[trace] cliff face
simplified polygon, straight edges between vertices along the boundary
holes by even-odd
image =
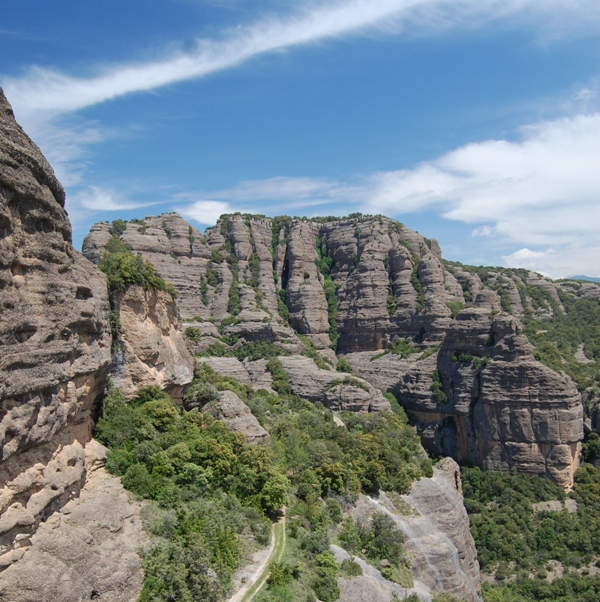
[[[388,403],[370,390],[372,385],[394,393],[422,434],[424,444],[432,451],[490,468],[505,470],[514,467],[523,472],[547,476],[566,488],[571,486],[583,432],[583,407],[580,393],[560,366],[543,360],[545,325],[572,311],[562,303],[579,297],[598,304],[600,287],[590,284],[556,283],[524,270],[472,268],[443,261],[438,244],[385,217],[356,217],[327,221],[234,215],[224,217],[203,236],[174,213],[127,224],[121,238],[135,252],[152,261],[161,275],[177,288],[182,316],[199,329],[198,351],[211,353],[210,345],[222,338],[235,347],[246,341],[268,340],[285,351],[306,355],[310,346],[320,355],[319,369],[303,358],[281,358],[294,391],[307,397],[316,396],[334,409],[378,409]],[[96,223],[84,243],[84,254],[97,261],[112,225]],[[348,377],[332,370],[339,357],[350,363],[355,374],[364,378],[348,400],[334,391],[339,382],[350,392]],[[233,358],[207,358],[215,369],[231,370]]]
[[[475,545],[469,529],[469,520],[463,504],[459,467],[451,458],[445,458],[434,467],[434,475],[430,478],[422,478],[414,483],[409,494],[390,497],[383,493],[377,498],[361,497],[352,514],[357,521],[364,522],[376,511],[389,515],[406,537],[406,551],[410,558],[410,568],[415,581],[415,592],[419,593],[421,599],[430,599],[424,590],[435,593],[445,593],[469,602],[479,602],[480,576]],[[372,568],[363,577],[342,582],[342,600],[371,600],[375,602],[390,600],[393,591],[400,599],[410,594],[398,587],[383,583]],[[341,560],[345,555],[337,548],[336,555]],[[364,598],[357,595],[365,587]]]
[[[174,299],[166,292],[150,287],[146,290],[140,286],[131,286],[124,292],[116,295],[114,303],[119,316],[119,325],[120,335],[114,347],[114,354],[111,376],[112,383],[121,389],[126,397],[132,397],[141,386],[156,385],[163,389],[176,400],[181,401],[185,386],[191,382],[194,376],[195,360],[186,345],[186,340],[182,332]]]
[[[9,558],[17,537],[25,540],[52,511],[79,492],[86,475],[83,447],[91,438],[91,414],[93,407],[105,388],[110,360],[110,339],[108,295],[104,276],[71,246],[71,230],[64,208],[64,192],[41,153],[15,122],[10,106],[0,90],[0,463],[0,563]]]

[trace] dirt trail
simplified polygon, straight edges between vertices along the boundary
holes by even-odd
[[[268,566],[272,561],[279,562],[283,555],[286,543],[286,531],[285,527],[286,523],[285,509],[284,507],[282,516],[277,523],[273,524],[271,541],[268,556],[260,563],[251,576],[241,589],[228,599],[228,602],[251,602],[263,586],[267,579],[269,574]]]

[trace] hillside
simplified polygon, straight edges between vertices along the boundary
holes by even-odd
[[[176,214],[95,225],[84,243],[84,256],[73,248],[64,191],[42,154],[14,120],[11,107],[0,93],[0,598],[17,602],[98,600],[102,602],[225,601],[247,584],[246,601],[387,602],[394,599],[430,602],[540,600],[597,600],[600,580],[595,574],[600,550],[591,534],[598,524],[598,386],[600,285],[590,282],[552,281],[527,271],[465,266],[443,260],[438,244],[384,216],[302,218],[226,215],[203,235]]]
[[[319,364],[282,359],[291,376],[292,391],[307,397],[324,394],[330,382],[348,379],[348,375],[334,376],[334,367],[365,379],[371,385],[393,393],[419,431],[427,451],[495,470],[517,469],[521,472],[549,477],[564,488],[571,488],[584,430],[583,404],[588,411],[588,427],[597,426],[598,336],[600,287],[594,283],[571,281],[555,282],[524,270],[472,267],[443,260],[437,243],[388,218],[356,215],[345,218],[269,218],[237,214],[225,217],[202,235],[175,213],[128,222],[96,224],[84,242],[84,255],[96,262],[112,236],[155,265],[158,273],[174,285],[181,314],[197,350],[212,367],[248,379],[263,378],[264,370],[250,362],[254,377],[241,363],[244,343],[267,340],[283,352],[311,357]],[[353,387],[363,401],[332,394],[323,402],[333,408],[381,407],[375,393]]]

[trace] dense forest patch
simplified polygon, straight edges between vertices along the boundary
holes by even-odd
[[[271,521],[282,507],[288,505],[287,549],[281,561],[271,567],[271,577],[257,600],[319,600],[334,602],[339,596],[337,575],[353,568],[338,566],[328,546],[349,537],[356,545],[356,551],[377,566],[384,559],[391,580],[411,580],[402,548],[403,535],[381,515],[366,524],[342,523],[344,514],[362,492],[374,493],[381,489],[406,493],[415,479],[433,474],[431,464],[421,449],[417,435],[398,407],[398,414],[343,414],[344,427],[335,423],[331,412],[318,403],[314,404],[288,393],[285,371],[275,363],[271,368],[282,392],[255,391],[232,378],[219,375],[206,365],[201,365],[187,393],[186,405],[200,407],[218,398],[219,391],[231,390],[244,400],[271,436],[267,445],[248,446],[242,434],[229,431],[224,424],[197,409],[185,411],[175,405],[169,396],[155,387],[143,387],[127,404],[118,388],[111,389],[105,399],[102,416],[97,425],[96,437],[109,448],[107,470],[122,478],[123,485],[141,499],[149,500],[145,509],[147,530],[154,536],[154,546],[145,552],[143,562],[145,579],[140,601],[195,600],[221,600],[231,592],[232,576],[252,551],[269,544]],[[239,353],[253,358],[253,346]]]
[[[496,585],[485,584],[483,592],[485,602],[522,602],[536,600],[568,602],[600,600],[600,576],[592,574],[600,563],[600,540],[597,535],[600,528],[600,473],[591,464],[584,464],[576,474],[574,491],[567,497],[562,490],[545,479],[512,473],[483,472],[478,468],[462,468],[462,476],[465,501],[482,571],[495,577]],[[576,511],[569,512],[564,503],[569,499],[576,502]],[[564,573],[564,577],[554,578],[557,567]],[[551,506],[543,506],[540,502],[559,502]]]

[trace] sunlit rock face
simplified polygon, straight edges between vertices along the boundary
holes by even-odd
[[[9,103],[0,90],[0,567],[9,562],[17,541],[25,541],[52,512],[77,495],[85,480],[84,445],[91,439],[92,413],[107,384],[111,342],[107,286],[104,275],[71,246],[71,229],[64,207],[65,195],[52,170],[36,146],[16,123]]]
[[[364,599],[376,602],[383,602],[390,599],[394,593],[400,599],[414,592],[422,599],[429,600],[431,593],[445,593],[469,602],[482,602],[479,593],[481,581],[475,544],[469,529],[469,520],[463,504],[460,470],[456,462],[449,458],[445,458],[434,467],[432,478],[424,477],[413,483],[409,493],[401,496],[382,493],[377,497],[362,496],[351,512],[356,520],[364,522],[376,512],[387,514],[406,537],[405,547],[410,559],[410,567],[414,580],[414,590],[405,591],[398,586],[385,583],[376,571],[371,570],[355,583],[353,579],[342,582],[342,600],[349,601],[357,598],[351,595],[360,593],[363,587],[372,586],[371,590]],[[336,555],[343,560],[338,548]]]
[[[158,290],[153,287],[130,286],[125,292],[113,295],[114,312],[118,312],[120,336],[113,346],[113,363],[111,369],[111,379],[113,384],[121,389],[127,398],[132,397],[140,387],[152,385],[160,387],[172,396],[176,402],[181,402],[186,386],[193,380],[195,365],[195,358],[187,346],[185,337],[182,331],[175,301],[168,292]]]

